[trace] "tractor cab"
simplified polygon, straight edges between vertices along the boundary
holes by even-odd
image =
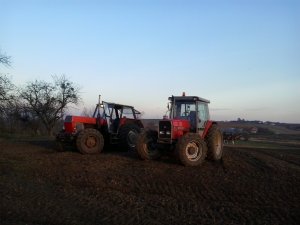
[[[123,126],[126,122],[130,121],[132,122],[138,119],[138,115],[141,113],[135,109],[131,106],[124,105],[113,103],[105,102],[103,101],[100,108],[104,109],[97,112],[101,115],[102,114],[100,117],[105,119],[107,123],[109,133],[118,133],[119,128]],[[96,111],[96,110],[95,110],[94,115],[95,117]],[[99,110],[99,107],[95,108],[97,109],[98,108]]]
[[[176,143],[178,139],[188,132],[194,133],[198,133],[202,137],[204,136],[211,123],[209,114],[208,105],[211,101],[195,96],[187,96],[186,97],[184,93],[182,96],[173,96],[169,97],[169,101],[168,108],[170,112],[168,117],[170,118],[159,121],[159,131],[158,142],[167,144],[172,143]]]
[[[195,96],[188,96],[182,95],[184,96],[175,96],[169,97],[170,103],[170,113],[169,117],[170,119],[181,120],[188,120],[190,125],[190,131],[193,132],[198,132],[202,133],[204,130],[206,122],[210,119],[208,107],[209,102],[211,101]]]

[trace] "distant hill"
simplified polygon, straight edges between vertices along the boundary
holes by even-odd
[[[158,128],[158,124],[160,119],[141,119],[141,120],[143,124],[146,129],[152,129],[157,130]]]
[[[258,132],[260,130],[267,132],[266,133],[270,132],[274,134],[287,134],[300,135],[300,124],[290,124],[284,123],[264,122],[266,123],[255,121],[230,121],[226,122],[222,121],[219,121],[218,124],[219,124],[221,128],[230,128],[228,127],[241,128],[247,130],[249,130],[254,127],[258,128]]]
[[[265,134],[285,134],[296,135],[300,135],[300,124],[294,124],[282,123],[272,122],[250,121],[217,121],[220,127],[223,128],[241,128],[245,130],[245,131],[249,131],[254,127],[258,128],[258,133]],[[142,119],[142,122],[145,128],[150,129],[158,129],[158,124],[160,119]]]

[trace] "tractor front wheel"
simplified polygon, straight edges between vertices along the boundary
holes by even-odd
[[[78,135],[76,141],[76,145],[80,153],[81,152],[83,154],[94,154],[99,153],[103,150],[104,144],[104,139],[102,135],[98,130],[89,128],[88,129],[82,130]]]
[[[189,133],[185,135],[177,142],[176,149],[179,159],[183,165],[188,166],[197,166],[201,165],[204,161],[206,157],[207,151],[207,147],[205,142],[201,138],[198,134],[193,133]]]
[[[150,130],[145,130],[147,131],[143,131],[139,136],[137,142],[136,149],[139,157],[144,160],[152,160],[157,159],[161,156],[161,152],[158,148],[157,143],[158,134],[156,131]]]

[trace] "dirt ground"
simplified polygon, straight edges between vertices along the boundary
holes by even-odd
[[[167,157],[157,161],[142,161],[130,153],[119,151],[108,151],[98,155],[82,155],[73,151],[57,152],[52,141],[46,140],[14,139],[8,140],[0,139],[0,224],[28,225],[51,224],[55,225],[64,224],[81,225],[98,224],[198,224],[300,224],[300,145],[283,145],[263,147],[251,147],[235,145],[227,145],[224,150],[223,160],[217,163],[206,161],[201,167],[193,168],[183,167],[174,160]]]

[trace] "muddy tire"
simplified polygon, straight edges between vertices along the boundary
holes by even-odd
[[[147,131],[143,131],[138,137],[136,148],[137,153],[139,157],[140,158],[144,160],[152,160],[160,158],[161,154],[161,152],[158,148],[157,143],[158,134],[156,131],[150,130],[145,130]]]
[[[76,140],[76,146],[80,153],[81,152],[83,154],[95,154],[99,153],[103,150],[104,144],[104,139],[101,133],[98,131],[94,129],[89,128],[89,129],[82,130],[78,135],[77,139]]]
[[[141,128],[136,124],[124,124],[120,129],[119,134],[120,142],[121,146],[131,151],[135,150],[138,137],[141,131]]]
[[[183,165],[188,166],[197,166],[201,165],[204,161],[206,157],[207,153],[207,147],[205,141],[201,139],[201,137],[197,134],[191,133],[189,133],[180,138],[177,144],[176,145],[176,151],[180,161]]]
[[[215,123],[214,125],[212,125],[208,132],[206,139],[206,142],[208,147],[208,151],[207,156],[209,160],[211,160],[216,161],[221,159],[223,154],[223,136],[221,131]]]

